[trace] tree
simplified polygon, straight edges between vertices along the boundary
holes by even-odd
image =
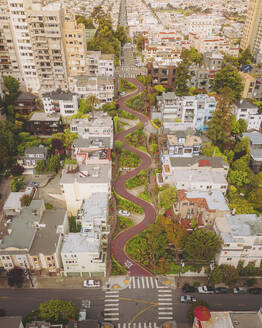
[[[141,33],[136,39],[136,47],[139,52],[142,52],[144,50],[145,44],[145,39],[143,35]]]
[[[24,188],[24,177],[14,177],[10,182],[10,190],[13,192],[17,192]]]
[[[115,140],[114,143],[114,148],[115,148],[117,152],[121,152],[123,148],[123,142],[118,140]]]
[[[128,28],[121,25],[118,25],[116,30],[115,32],[115,36],[121,43],[122,48],[128,41]]]
[[[27,194],[24,194],[20,199],[21,207],[29,206],[31,202],[31,196]]]
[[[22,287],[22,284],[23,286],[25,276],[24,275],[24,269],[23,269],[19,267],[14,267],[14,268],[10,270],[7,272],[8,284],[11,287],[15,286],[18,287]]]
[[[221,269],[220,266],[216,266],[212,272],[211,271],[210,281],[212,285],[215,285],[221,283],[223,278],[222,275]]]
[[[11,172],[12,175],[14,176],[18,176],[22,175],[22,174],[24,171],[24,167],[18,164],[16,164],[16,165],[12,167]]]
[[[83,16],[77,15],[76,14],[76,18],[77,24],[83,24],[85,25],[85,29],[95,29],[95,27],[93,23],[93,21],[91,17],[87,18]]]
[[[243,197],[237,195],[230,199],[230,200],[229,204],[228,204],[231,211],[233,211],[235,208],[235,213],[238,214],[260,214],[255,210],[254,205],[255,204],[250,203],[248,200]]]
[[[4,79],[3,77],[5,87],[8,89],[9,94],[18,94],[18,92],[20,84],[18,80],[17,80],[13,77],[9,75],[8,76],[4,76]]]
[[[154,88],[158,93],[159,94],[163,94],[161,93],[166,92],[166,88],[165,88],[161,85],[155,85]]]
[[[189,92],[188,81],[190,77],[189,73],[188,64],[183,62],[180,62],[177,67],[176,69],[175,80],[175,93],[179,96],[185,96],[189,94]]]
[[[249,48],[246,48],[244,51],[240,52],[239,56],[238,57],[238,61],[240,66],[243,66],[251,63],[253,58],[252,54]]]
[[[66,301],[55,299],[51,299],[51,300],[41,303],[39,307],[39,315],[41,319],[52,323],[53,324],[65,324],[71,319],[77,319],[78,317],[78,312],[76,306],[70,301]]]
[[[210,262],[215,256],[219,250],[221,246],[221,241],[219,237],[214,231],[197,230],[192,232],[187,238],[185,243],[185,247],[184,249],[186,257],[194,262]]]
[[[239,278],[238,272],[237,270],[234,266],[225,264],[221,264],[223,265],[220,265],[220,268],[222,276],[222,282],[229,286],[230,288]]]
[[[63,141],[61,139],[53,138],[51,144],[52,149],[52,153],[57,153],[61,155],[63,153],[64,149]]]
[[[60,167],[60,156],[58,155],[52,155],[47,161],[47,162],[46,166],[48,171],[51,172],[56,173]]]
[[[161,190],[160,197],[160,204],[161,208],[165,209],[166,210],[170,209],[177,200],[177,191],[175,187],[167,186],[162,192]]]
[[[194,309],[198,306],[203,306],[209,309],[209,307],[210,307],[206,301],[202,300],[198,300],[193,304],[191,305],[187,312],[187,318],[190,324],[192,325],[194,321]]]
[[[221,93],[221,90],[226,87],[230,88],[233,92],[234,96],[234,98],[239,99],[243,90],[243,86],[241,77],[237,70],[233,66],[229,65],[227,65],[217,72],[214,78],[213,85],[213,90],[217,92],[218,94]]]
[[[229,183],[230,183],[237,186],[242,186],[245,184],[249,184],[251,181],[249,177],[249,176],[248,172],[244,171],[236,170],[229,169],[228,178]]]
[[[240,134],[242,135],[245,131],[246,133],[247,128],[247,124],[245,120],[241,119],[240,118],[237,122],[235,115],[232,115],[231,129],[232,133],[236,134]]]
[[[37,174],[39,174],[43,173],[46,167],[46,164],[44,159],[37,161],[35,168],[34,168]]]
[[[191,63],[197,64],[201,64],[203,60],[203,55],[194,48],[193,47],[189,49],[183,49],[181,53],[180,57],[183,61],[189,65],[193,64]]]

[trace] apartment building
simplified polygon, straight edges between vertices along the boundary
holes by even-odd
[[[161,154],[161,160],[163,164],[171,157],[191,157],[200,155],[202,145],[202,141],[201,137],[194,135],[188,131],[176,131],[172,134],[168,134],[165,140],[162,145]]]
[[[187,18],[185,22],[184,30],[183,30],[185,34],[194,33],[201,35],[205,37],[211,36],[213,33],[218,31],[221,25],[217,23],[215,17],[210,15],[194,15],[187,17]]]
[[[82,74],[87,73],[86,56],[87,52],[86,47],[86,32],[84,24],[78,24],[74,21],[65,21],[63,25],[63,40],[65,52],[66,61],[68,76],[69,74],[69,78]]]
[[[107,76],[109,76],[113,77],[115,72],[114,65],[114,55],[112,54],[101,54],[101,51],[87,51],[86,57],[87,71],[88,75]]]
[[[182,97],[176,96],[175,92],[168,92],[163,94],[157,98],[157,108],[154,109],[152,113],[152,119],[158,118],[163,124],[163,128],[170,131],[187,130],[188,128],[200,130],[206,130],[208,121],[211,117],[213,112],[216,108],[216,101],[214,97],[202,94],[195,96],[186,96]]]
[[[165,184],[169,184],[176,187],[179,191],[183,189],[190,191],[196,190],[201,191],[220,191],[225,195],[228,184],[226,178],[229,167],[227,163],[220,157],[215,157],[197,156],[199,157],[183,158],[184,157],[169,158],[166,162],[162,164],[162,173],[157,175],[157,183],[161,186]]]
[[[179,190],[177,193],[177,202],[174,206],[174,210],[175,214],[180,216],[180,220],[183,225],[186,223],[190,223],[194,220],[196,220],[199,226],[205,226],[212,227],[216,218],[222,217],[227,214],[230,214],[230,211],[226,201],[225,197],[221,191],[191,191]]]
[[[12,219],[1,223],[1,232],[0,259],[4,269],[9,270],[16,266],[24,268],[30,268],[32,273],[39,274],[43,273],[50,275],[55,275],[59,274],[61,266],[60,254],[60,250],[63,234],[68,231],[68,222],[65,210],[60,209],[52,210],[45,210],[44,200],[32,200],[30,205],[22,209],[20,214]]]
[[[217,265],[224,264],[228,264],[237,267],[239,261],[243,261],[244,266],[251,262],[258,267],[262,259],[262,218],[257,216],[256,214],[250,214],[232,215],[228,214],[223,217],[215,219],[214,230],[220,236],[223,242],[220,252],[216,258]]]
[[[236,116],[236,119],[239,120],[240,118],[245,120],[247,123],[247,130],[256,129],[254,130],[259,130],[261,126],[262,118],[262,114],[259,114],[258,109],[258,107],[251,102],[246,100],[240,100],[240,101],[234,104],[233,107],[233,111]]]
[[[242,83],[244,87],[241,97],[245,99],[248,98],[253,98],[253,96],[255,93],[256,82],[256,78],[249,74],[247,73],[241,72],[238,74],[240,74],[242,81]]]
[[[115,82],[113,77],[107,76],[96,76],[80,75],[73,78],[73,82],[71,86],[71,91],[78,95],[82,98],[86,98],[91,95],[94,95],[99,101],[98,107],[108,102],[112,102],[114,98],[115,92]]]
[[[48,92],[43,94],[42,96],[42,100],[44,108],[46,114],[52,114],[57,113],[61,115],[62,116],[68,116],[75,115],[78,111],[78,97],[77,95],[70,92],[66,92],[60,89],[55,90],[57,91]]]
[[[252,170],[256,173],[257,173],[262,170],[262,135],[261,133],[257,131],[252,131],[254,132],[247,132],[243,134],[243,136],[248,138],[250,143],[250,163]]]
[[[98,192],[102,192],[110,194],[111,190],[111,162],[107,164],[96,164],[66,165],[65,169],[62,172],[62,176],[60,182],[61,187],[66,203],[67,207],[67,211],[73,215],[76,215],[78,210],[81,206],[83,200],[91,196],[91,194]]]
[[[147,69],[148,75],[152,75],[152,83],[153,85],[162,84],[169,88],[171,88],[175,86],[176,67],[175,63],[169,65],[167,62],[162,63],[150,62],[147,65]]]
[[[240,46],[243,50],[249,47],[253,54],[256,55],[260,52],[262,51],[262,2],[259,0],[250,0],[245,23],[243,34],[241,41]]]

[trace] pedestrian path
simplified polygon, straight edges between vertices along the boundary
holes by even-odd
[[[106,291],[105,294],[104,314],[104,321],[106,322],[115,321],[119,321],[119,291]]]
[[[158,319],[161,320],[173,320],[173,303],[172,290],[170,289],[158,289]]]
[[[139,322],[137,323],[121,323],[117,324],[117,328],[159,328],[158,324],[155,322]]]
[[[151,289],[168,288],[168,286],[164,286],[160,285],[160,284],[156,278],[146,276],[143,276],[139,277],[131,277],[129,283],[129,289],[133,289],[137,288],[146,289],[144,288]]]

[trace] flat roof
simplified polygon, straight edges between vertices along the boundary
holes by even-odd
[[[106,135],[107,136],[98,136],[100,137],[94,136],[90,136],[87,138],[78,138],[73,141],[72,146],[76,147],[85,148],[99,148],[103,147],[106,148],[110,148],[111,144],[111,137]]]
[[[205,322],[201,320],[201,324],[202,328],[232,328],[232,324],[230,316],[228,312],[210,312],[211,316],[210,320]]]
[[[98,253],[100,250],[100,241],[99,239],[91,238],[87,234],[83,233],[70,233],[65,235],[63,241],[61,249],[61,254],[64,253],[83,253],[87,252],[94,253]]]
[[[234,325],[234,327],[241,328],[249,328],[247,327],[254,328],[260,328],[262,327],[262,323],[259,319],[258,314],[257,312],[231,312],[230,315],[232,321]]]
[[[0,327],[5,328],[20,328],[21,323],[22,321],[22,317],[20,316],[7,316],[5,317],[0,317]]]
[[[169,135],[167,136],[169,145],[174,146],[178,145],[182,145],[186,147],[190,147],[196,145],[201,145],[202,143],[202,141],[200,137],[198,136],[191,136],[187,135],[183,136],[178,134],[174,135]],[[185,142],[181,142],[178,140],[182,138],[186,139],[185,140]],[[180,132],[182,131],[177,131]]]
[[[55,121],[59,121],[60,119],[60,115],[56,114],[48,114],[44,112],[34,112],[31,118],[30,117],[30,121],[51,121],[51,122]]]
[[[33,190],[33,187],[27,187],[25,191],[21,192],[11,192],[8,197],[3,207],[4,210],[13,209],[18,211],[19,210],[22,208],[21,205],[20,199],[26,194],[31,194]]]
[[[73,126],[81,127],[85,128],[86,127],[105,127],[109,125],[111,127],[113,127],[113,121],[111,117],[107,115],[100,114],[100,112],[95,112],[95,116],[93,119],[92,117],[80,119],[72,119],[70,123],[70,128]]]
[[[170,162],[171,166],[176,167],[189,167],[194,165],[198,163],[200,167],[201,166],[208,166],[214,168],[221,168],[228,167],[228,165],[224,160],[223,158],[219,157],[218,157],[196,156],[194,157],[187,158],[179,157],[174,158],[172,157],[170,158]]]
[[[252,144],[262,145],[262,135],[261,133],[257,131],[252,131],[254,132],[249,132],[243,133],[243,136],[248,138]]]
[[[184,169],[175,171],[173,175],[176,183],[185,183],[185,184],[189,182],[192,183],[209,183],[227,185],[227,181],[224,176],[225,175],[221,172],[216,172],[208,170],[202,171],[204,170],[182,170]]]
[[[185,192],[187,198],[189,199],[200,198],[204,198],[206,201],[209,209],[224,211],[229,211],[229,208],[226,202],[226,200],[222,192],[220,191],[212,191],[210,192],[206,191],[188,191],[190,192]]]
[[[84,200],[82,207],[83,213],[82,217],[82,221],[92,221],[95,219],[100,218],[104,219],[107,215],[108,201],[108,197],[107,193],[101,193],[96,193],[92,194],[89,198]]]

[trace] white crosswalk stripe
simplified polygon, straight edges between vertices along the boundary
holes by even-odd
[[[172,295],[172,291],[171,289],[167,289],[163,290],[164,289],[158,289],[158,319],[161,320],[173,320],[173,313],[172,300],[173,302]]]
[[[104,320],[107,321],[119,321],[119,291],[106,291],[105,294],[104,314]]]
[[[139,288],[143,289],[147,288],[148,289],[160,289],[167,293],[170,291],[171,293],[171,289],[167,290],[168,286],[163,286],[159,284],[158,283],[157,279],[153,277],[142,276],[140,277],[131,277],[129,283],[129,289],[135,289]]]
[[[155,322],[138,322],[136,323],[118,323],[116,327],[119,328],[159,328],[159,325]]]

